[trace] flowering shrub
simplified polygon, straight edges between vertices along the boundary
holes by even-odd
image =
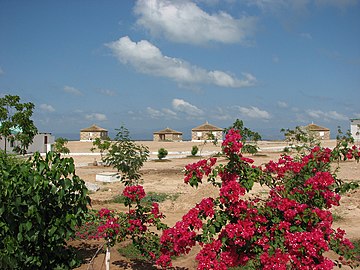
[[[228,160],[228,164],[215,167],[216,159],[204,160],[185,166],[185,182],[196,187],[202,182],[204,176],[208,176],[208,181],[219,187],[219,196],[215,199],[207,198],[195,206],[173,227],[165,230],[160,238],[161,254],[156,263],[163,268],[171,266],[171,257],[186,254],[198,243],[201,249],[196,258],[198,262],[198,269],[225,269],[229,267],[245,265],[258,269],[332,269],[334,263],[323,255],[325,251],[332,250],[349,260],[353,258],[351,242],[345,238],[345,231],[332,229],[332,215],[329,209],[334,205],[339,205],[341,187],[343,183],[330,172],[330,162],[338,159],[340,154],[359,160],[359,150],[355,147],[345,150],[337,147],[334,151],[326,148],[314,147],[309,154],[294,158],[283,154],[277,162],[271,161],[262,168],[251,165],[253,161],[241,155],[241,135],[235,130],[229,130],[222,145],[223,152]],[[269,197],[260,199],[249,196],[245,199],[244,195],[251,190],[255,181],[270,188]]]
[[[106,218],[106,223],[98,228],[104,237],[117,237],[118,242],[129,236],[142,254],[162,268],[171,266],[172,257],[187,254],[197,243],[201,248],[196,257],[199,269],[225,269],[236,266],[245,266],[256,269],[332,269],[335,264],[347,264],[353,267],[357,266],[352,243],[346,238],[344,230],[332,228],[333,220],[330,210],[332,206],[339,205],[340,193],[356,186],[355,184],[346,184],[339,180],[331,170],[330,163],[336,160],[353,158],[359,161],[360,157],[359,148],[341,144],[332,150],[316,146],[307,154],[295,157],[284,155],[277,161],[270,161],[262,167],[253,166],[253,160],[242,156],[241,152],[242,142],[238,131],[230,128],[221,147],[228,161],[225,165],[216,165],[216,158],[205,159],[186,166],[184,182],[196,187],[202,182],[204,177],[215,186],[219,188],[219,195],[215,198],[205,198],[187,213],[170,229],[160,221],[163,217],[156,203],[149,207],[142,206],[141,200],[146,194],[141,186],[128,186],[124,189],[125,203],[129,210],[124,219],[115,218],[110,210],[101,210],[98,215]],[[251,191],[255,181],[270,188],[267,197],[262,199],[252,196],[243,196]],[[325,251],[334,250],[340,257],[335,263],[323,255]],[[153,227],[162,232],[160,237],[149,227]],[[120,219],[125,223],[119,224]]]

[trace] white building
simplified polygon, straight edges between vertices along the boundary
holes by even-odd
[[[360,140],[360,119],[350,119],[350,129],[352,136],[356,142],[359,142]]]
[[[36,152],[45,153],[51,150],[51,146],[55,141],[55,137],[50,133],[39,133],[35,135],[33,139],[33,143],[29,145],[29,148],[27,149],[27,153],[32,153]],[[5,150],[5,142],[6,144],[6,149],[7,153],[13,153],[13,149],[20,143],[16,141],[12,143],[8,141],[1,137],[0,140],[0,149]]]

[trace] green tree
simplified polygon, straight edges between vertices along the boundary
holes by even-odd
[[[145,146],[137,144],[130,139],[129,132],[124,126],[121,126],[120,129],[116,129],[118,132],[114,140],[111,144],[108,152],[104,158],[105,163],[115,168],[122,173],[121,178],[125,185],[133,185],[137,184],[141,177],[141,175],[139,171],[142,166],[149,156],[149,149]]]
[[[4,139],[5,154],[7,150],[7,142],[10,142],[12,144],[17,141],[21,144],[14,146],[14,151],[20,154],[25,154],[29,146],[33,141],[34,137],[38,132],[31,118],[34,108],[34,104],[30,102],[26,103],[20,103],[20,97],[16,95],[6,95],[2,98],[0,98],[0,133],[1,139]]]
[[[281,132],[284,133],[286,143],[287,142],[288,142],[290,149],[295,149],[298,153],[302,153],[307,152],[312,148],[317,145],[320,145],[320,140],[316,137],[315,133],[309,131],[302,127],[297,126],[293,129],[281,129]]]
[[[61,158],[59,153],[49,152],[43,159],[38,152],[28,160],[18,160],[14,163],[14,158],[7,155],[0,155],[0,269],[70,269],[77,265],[74,253],[66,246],[66,241],[75,236],[76,227],[81,225],[87,210],[87,206],[90,202],[84,181],[75,174],[75,166],[72,158]]]
[[[224,134],[226,134],[230,129],[234,129],[239,130],[242,138],[241,139],[243,146],[241,150],[242,153],[245,153],[256,154],[258,151],[257,141],[261,140],[261,135],[257,132],[255,132],[246,127],[244,127],[244,124],[242,120],[236,119],[236,120],[233,124],[233,125],[228,128],[224,129]]]
[[[93,141],[93,147],[90,149],[92,152],[96,150],[96,148],[99,149],[102,162],[103,160],[104,162],[104,155],[103,157],[104,152],[108,150],[110,148],[111,144],[110,138],[108,136],[107,138],[102,140],[103,139],[97,138]]]
[[[52,147],[54,152],[59,153],[68,154],[70,153],[70,149],[65,145],[68,143],[68,140],[65,138],[60,137],[56,139],[55,142]]]
[[[158,155],[157,155],[159,159],[160,160],[161,160],[167,156],[168,152],[165,148],[160,148],[158,151]]]

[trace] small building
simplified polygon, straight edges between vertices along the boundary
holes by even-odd
[[[356,142],[359,142],[360,140],[360,119],[350,119],[350,131],[352,136]]]
[[[166,128],[164,129],[153,133],[153,141],[182,141],[182,132],[177,131],[170,128]]]
[[[89,126],[91,127],[85,128],[80,130],[80,141],[92,141],[96,139],[97,138],[103,139],[107,139],[108,137],[108,131],[105,129],[98,126],[94,124],[95,125]]]
[[[192,129],[191,132],[191,140],[194,141],[210,141],[215,140],[222,141],[223,137],[223,129],[215,126],[207,122],[205,123]]]
[[[32,153],[36,152],[45,153],[49,152],[51,150],[51,146],[55,141],[55,137],[50,133],[39,133],[34,136],[33,141],[29,146],[27,150],[25,151],[28,153]],[[14,153],[14,149],[16,146],[20,146],[20,142],[19,141],[15,141],[11,142],[1,137],[0,142],[0,149],[5,150],[6,148],[7,153]]]
[[[320,126],[313,123],[309,124],[310,125],[305,126],[305,130],[309,133],[310,133],[315,136],[315,138],[322,140],[330,140],[330,129],[329,129],[325,127]]]

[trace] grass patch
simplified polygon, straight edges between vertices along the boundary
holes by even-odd
[[[336,222],[340,221],[344,219],[340,214],[333,213],[332,215],[334,223],[335,222]]]
[[[179,196],[181,194],[177,193],[173,194],[163,193],[152,192],[148,192],[144,198],[140,201],[145,205],[150,205],[154,202],[158,202],[159,203],[163,202],[167,200],[175,201]],[[123,204],[125,201],[125,197],[122,195],[118,195],[111,200],[109,201],[112,203],[118,203]]]
[[[124,246],[119,248],[118,251],[121,255],[131,260],[139,260],[144,261],[146,260],[139,250],[131,243],[128,244]]]

